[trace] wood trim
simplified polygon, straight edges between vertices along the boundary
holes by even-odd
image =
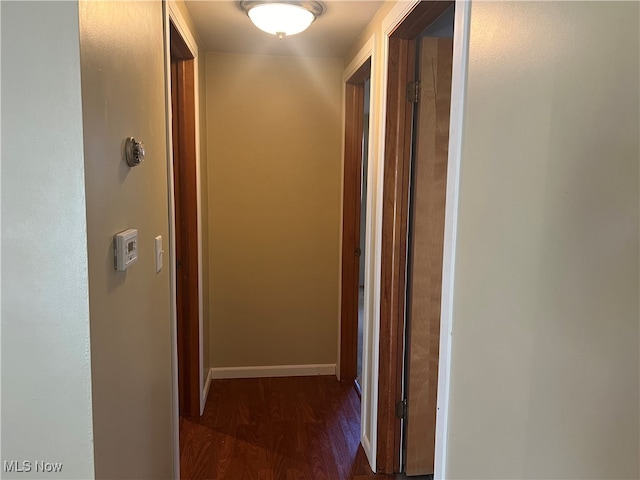
[[[341,382],[352,382],[356,379],[357,359],[358,311],[358,295],[359,257],[355,254],[359,246],[361,201],[360,197],[362,160],[362,144],[364,97],[364,89],[362,84],[346,83],[345,152],[343,198],[342,277],[340,376]]]
[[[386,146],[384,160],[382,231],[380,338],[377,467],[378,473],[394,473],[400,470],[399,454],[401,438],[400,431],[400,420],[395,417],[395,405],[402,397],[402,369],[405,293],[406,248],[409,176],[410,171],[412,107],[406,100],[406,84],[413,76],[415,48],[415,42],[392,37],[389,42],[389,68],[387,100]]]
[[[201,395],[200,389],[199,284],[196,152],[195,81],[195,64],[186,45],[171,23],[171,75],[173,160],[175,203],[176,280],[178,375],[180,414],[184,416],[199,416]]]
[[[371,63],[368,59],[345,83],[345,136],[343,196],[341,295],[340,350],[340,378],[342,382],[355,382],[357,371],[358,309],[359,264],[361,260],[359,252],[360,242],[360,228],[363,148],[362,144],[364,125],[364,82],[370,77]]]
[[[370,78],[371,72],[371,61],[370,56],[347,81],[346,84],[357,85],[364,85],[365,81]]]
[[[194,58],[191,50],[173,22],[171,20],[170,25],[170,38],[171,60],[188,60]]]
[[[416,60],[415,53],[416,37],[455,2],[451,1],[423,1],[418,3],[388,38],[389,43],[387,88],[382,217],[380,320],[377,444],[377,473],[396,473],[400,471],[401,424],[395,415],[395,404],[403,398],[402,386],[404,354],[404,328],[406,300],[407,239],[411,154],[412,106],[406,100],[406,84],[415,77]]]
[[[394,38],[407,39],[414,39],[421,33],[434,21],[456,2],[452,1],[420,1],[414,8],[404,21],[394,30],[391,36]]]

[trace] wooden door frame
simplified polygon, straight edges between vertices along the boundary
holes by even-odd
[[[180,452],[179,425],[178,360],[175,250],[175,216],[171,121],[171,93],[170,89],[171,71],[171,56],[170,25],[173,24],[187,46],[194,61],[195,133],[195,144],[197,215],[198,220],[202,219],[202,193],[201,189],[200,106],[199,71],[200,57],[198,45],[188,23],[177,4],[172,0],[162,2],[163,9],[165,76],[165,88],[167,151],[167,183],[169,202],[169,227],[168,258],[164,268],[169,268],[171,287],[171,322],[172,344],[171,366],[173,382],[172,401],[174,478],[180,478]],[[204,320],[203,283],[203,263],[202,222],[198,221],[197,237],[198,250],[199,348],[193,354],[199,356],[200,413],[203,412],[211,379],[211,369],[205,369],[203,336]]]
[[[371,59],[369,58],[345,81],[345,132],[343,185],[342,238],[341,295],[340,346],[339,378],[342,382],[351,383],[355,382],[357,374],[358,311],[359,262],[365,260],[355,253],[360,247],[360,231],[363,145],[365,82],[371,76]]]
[[[177,345],[179,412],[184,416],[199,416],[201,412],[200,371],[200,299],[198,227],[197,166],[196,155],[195,62],[194,55],[171,19],[169,25],[169,36],[171,71],[169,87],[173,102],[181,106],[175,111],[172,107],[172,149],[174,184],[174,202],[175,222],[174,230],[175,248],[176,276],[176,337]]]
[[[402,400],[403,357],[404,327],[407,256],[407,237],[409,202],[409,188],[411,157],[411,138],[413,107],[406,99],[407,84],[414,76],[416,61],[416,37],[454,3],[453,1],[423,1],[415,4],[403,21],[388,33],[388,61],[387,82],[382,217],[380,316],[378,393],[376,467],[378,473],[396,473],[400,471],[401,421],[396,416],[396,403]]]

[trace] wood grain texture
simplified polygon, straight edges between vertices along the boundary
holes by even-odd
[[[194,62],[193,58],[185,58],[188,53],[186,45],[175,28],[171,24],[171,84],[173,159],[175,215],[176,265],[176,292],[179,400],[181,415],[200,415],[199,332],[199,303],[198,292],[197,193],[195,124],[195,93]]]
[[[356,379],[357,369],[358,297],[359,269],[359,257],[356,252],[360,245],[361,182],[362,176],[362,149],[364,106],[364,83],[347,83],[346,88],[344,177],[343,190],[342,260],[341,281],[341,331],[340,366],[340,377],[342,382],[352,382]]]
[[[346,82],[345,89],[345,137],[343,193],[342,258],[341,274],[341,306],[340,377],[341,381],[355,384],[357,373],[358,327],[358,300],[360,253],[360,230],[363,155],[365,82],[370,77],[371,63],[368,59]]]
[[[359,445],[360,427],[360,401],[352,385],[339,382],[332,376],[215,380],[211,384],[210,391],[203,416],[199,418],[180,418],[180,459],[182,479],[234,480],[362,480],[375,478],[390,480],[396,477],[389,475],[375,476],[370,470],[364,453]]]
[[[405,292],[406,247],[409,177],[411,157],[411,127],[413,112],[412,106],[406,100],[406,84],[414,75],[415,41],[391,38],[389,46],[389,67],[387,105],[386,145],[384,161],[382,231],[380,341],[378,420],[377,468],[380,473],[391,473],[400,471],[399,457],[401,437],[400,432],[400,421],[395,414],[395,404],[402,399],[402,382]]]
[[[411,215],[410,258],[408,281],[407,319],[408,327],[408,415],[406,435],[406,471],[408,475],[429,474],[434,473],[434,463],[436,408],[440,329],[440,318],[446,187],[448,151],[452,53],[453,45],[452,39],[424,37],[421,42],[420,67],[421,94],[418,108],[416,149],[414,158]]]
[[[410,172],[413,107],[406,99],[407,83],[414,79],[416,65],[416,37],[454,3],[449,1],[421,1],[389,37],[389,54],[386,135],[385,139],[381,268],[380,340],[379,344],[380,354],[379,370],[377,467],[379,472],[391,473],[400,471],[400,420],[395,417],[395,404],[403,398],[402,383],[404,355],[405,279],[407,264],[407,242],[409,183]]]
[[[392,34],[394,38],[409,39],[414,39],[420,35],[424,30],[452,5],[455,3],[449,0],[439,0],[435,1],[420,1],[411,12],[405,21],[404,20]]]

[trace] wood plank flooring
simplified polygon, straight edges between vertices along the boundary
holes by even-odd
[[[373,475],[359,443],[360,419],[360,401],[352,385],[341,385],[334,376],[216,380],[212,381],[204,415],[200,418],[180,418],[181,479],[231,480],[335,480],[396,479],[394,475]]]

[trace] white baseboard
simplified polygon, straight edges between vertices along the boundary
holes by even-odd
[[[205,406],[209,391],[212,378],[212,369],[209,369],[205,383],[201,394],[200,409],[200,414],[202,415],[204,411]]]
[[[336,364],[311,364],[309,365],[289,365],[267,366],[231,367],[219,367],[211,368],[211,378],[216,379],[247,378],[279,377],[302,376],[335,375],[336,371]]]

